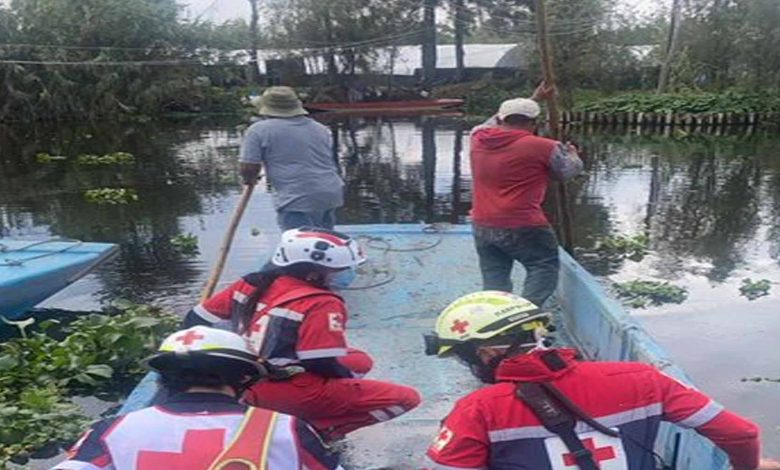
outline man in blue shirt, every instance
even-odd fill
[[[335,223],[335,210],[343,205],[344,184],[332,153],[332,137],[328,128],[309,118],[294,90],[288,87],[271,87],[265,91],[260,100],[259,114],[265,118],[252,125],[247,131],[240,151],[241,173],[244,184],[255,185],[260,171],[264,165],[267,177],[274,191],[274,202],[278,217],[278,224],[283,231],[304,226],[311,226],[332,229]]]

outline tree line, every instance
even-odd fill
[[[235,95],[224,91],[246,85],[259,85],[256,50],[270,48],[308,63],[310,69],[320,68],[332,83],[340,83],[340,76],[372,72],[391,73],[401,45],[422,45],[425,86],[436,85],[436,44],[452,44],[456,54],[456,80],[464,78],[466,42],[497,42],[518,44],[517,53],[532,79],[538,69],[532,0],[247,0],[252,7],[252,17],[218,24],[185,17],[177,0],[14,0],[0,8],[0,120],[25,120],[136,114],[154,115],[170,111],[229,110],[236,106]],[[752,88],[777,88],[780,82],[780,3],[776,0],[671,0],[651,18],[638,20],[608,0],[547,0],[552,40],[561,88],[605,91]],[[390,70],[377,70],[380,54],[390,58]]]

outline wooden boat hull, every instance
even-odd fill
[[[0,239],[0,314],[10,319],[18,317],[39,303],[85,275],[92,269],[118,252],[118,245],[101,243],[84,243],[76,241],[45,241],[40,243],[28,240],[10,240]]]
[[[421,100],[386,102],[333,103],[313,103],[304,105],[307,110],[315,114],[364,115],[405,115],[453,112],[457,111],[459,107],[463,105],[464,100],[458,99],[438,99],[434,100]]]
[[[449,411],[456,399],[479,385],[462,366],[454,362],[424,356],[421,334],[430,330],[439,311],[458,296],[480,289],[481,279],[474,250],[470,226],[444,226],[426,230],[418,225],[366,225],[340,227],[344,231],[359,238],[369,257],[369,261],[349,291],[342,292],[350,309],[350,342],[370,352],[377,362],[370,376],[411,385],[419,389],[424,397],[421,407],[390,422],[360,430],[350,435],[347,459],[353,468],[423,468],[423,456],[442,419]],[[668,356],[599,284],[597,280],[563,251],[558,296],[565,341],[578,347],[589,358],[603,360],[638,360],[651,363],[683,381],[689,381],[683,371],[672,363]],[[696,433],[665,424],[658,440],[656,450],[669,463],[676,433],[682,432],[682,450],[678,460],[678,470],[718,470],[727,468],[724,455]],[[127,412],[151,405],[159,393],[154,374],[149,374],[128,399],[121,412]],[[522,274],[517,272],[514,285],[521,285]]]

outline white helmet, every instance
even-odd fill
[[[147,360],[147,364],[152,368],[163,373],[167,370],[179,369],[184,368],[194,370],[202,369],[207,373],[211,367],[219,366],[241,370],[252,375],[258,374],[263,376],[266,371],[263,366],[259,363],[257,354],[253,351],[245,338],[235,333],[229,331],[201,326],[197,326],[177,332],[167,337],[163,342],[155,355]]]
[[[273,264],[280,267],[290,266],[299,263],[310,263],[327,268],[336,269],[353,268],[365,262],[366,258],[357,242],[349,236],[339,232],[319,228],[304,227],[284,232],[272,260]]]

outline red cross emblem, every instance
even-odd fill
[[[436,451],[440,451],[453,439],[454,435],[452,431],[445,426],[441,428],[440,432],[437,437],[434,443],[433,442],[433,447]]]
[[[181,453],[174,452],[144,451],[138,452],[136,464],[137,470],[158,470],[162,469],[173,470],[205,470],[219,455],[224,447],[225,429],[213,429],[209,430],[191,430],[186,432]]]
[[[204,339],[204,336],[200,335],[193,331],[189,331],[181,336],[175,338],[175,341],[180,341],[186,346],[193,344],[197,340]]]
[[[451,330],[452,332],[456,332],[460,334],[464,334],[466,332],[466,328],[471,324],[467,321],[455,320],[452,325]]]
[[[595,440],[592,438],[588,438],[583,440],[584,447],[592,452],[593,459],[600,468],[600,462],[615,459],[617,458],[614,448],[610,446],[598,448],[596,448]],[[577,466],[576,457],[571,453],[563,454],[564,465],[568,467]]]

